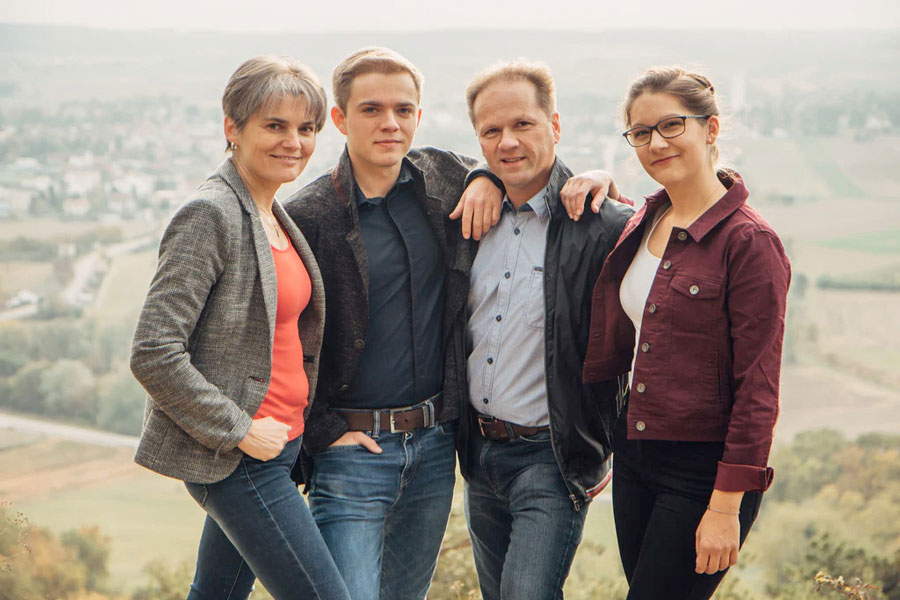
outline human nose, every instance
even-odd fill
[[[506,150],[515,148],[519,144],[516,138],[509,130],[504,130],[501,135],[499,146],[501,150]]]
[[[662,136],[658,130],[654,128],[650,132],[650,140],[649,144],[652,149],[664,149],[668,147],[668,140]]]
[[[284,138],[283,137],[282,144],[287,148],[292,149],[296,149],[302,147],[300,133],[296,131],[288,131]]]
[[[384,120],[382,124],[382,129],[390,131],[396,131],[399,127],[398,121],[393,111],[387,110],[389,111],[385,111],[385,116]]]

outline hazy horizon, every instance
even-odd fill
[[[87,0],[77,3],[54,0],[39,3],[12,0],[3,7],[0,22],[12,24],[43,24],[84,26],[102,29],[249,32],[315,32],[410,31],[470,29],[526,29],[594,31],[632,29],[728,29],[778,31],[839,30],[856,29],[889,30],[900,29],[900,3],[883,0],[860,0],[852,4],[836,0],[819,1],[812,10],[808,3],[791,0],[758,0],[750,10],[737,2],[706,0],[677,4],[656,0],[645,0],[638,4],[607,6],[585,0],[566,0],[551,7],[547,2],[500,0],[490,3],[474,0],[458,0],[452,3],[428,2],[415,5],[397,0],[383,0],[376,4],[354,0],[345,0],[339,4],[321,3],[290,3],[273,9],[246,11],[247,3],[234,0],[186,3],[180,0],[159,0],[154,3],[126,4],[109,0]]]

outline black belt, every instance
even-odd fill
[[[439,392],[433,396],[420,403],[410,406],[386,409],[365,410],[361,409],[334,409],[345,419],[350,431],[361,431],[372,432],[389,431],[393,433],[433,427],[437,422],[437,415],[441,412],[443,405],[443,393]]]

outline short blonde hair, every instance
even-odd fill
[[[234,121],[239,132],[254,114],[286,97],[295,98],[303,96],[307,103],[307,113],[315,123],[316,131],[321,131],[324,125],[327,109],[327,98],[323,87],[313,72],[296,59],[286,56],[259,56],[245,61],[231,76],[226,86],[222,100],[224,114]]]
[[[353,81],[356,77],[371,73],[391,74],[406,72],[412,77],[417,93],[417,102],[421,102],[422,91],[424,79],[422,74],[412,62],[395,51],[381,47],[366,47],[352,53],[339,63],[333,73],[333,92],[335,103],[341,110],[346,111]]]
[[[555,83],[549,67],[546,63],[524,59],[513,61],[495,63],[478,73],[466,88],[466,99],[470,120],[475,126],[474,104],[478,95],[491,84],[500,81],[504,82],[527,81],[535,86],[537,103],[549,117],[556,111],[556,96]]]

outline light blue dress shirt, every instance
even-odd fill
[[[545,334],[544,261],[550,213],[548,191],[545,187],[518,210],[505,197],[500,220],[481,241],[471,270],[467,327],[469,401],[479,413],[526,426],[549,425],[545,362]]]

